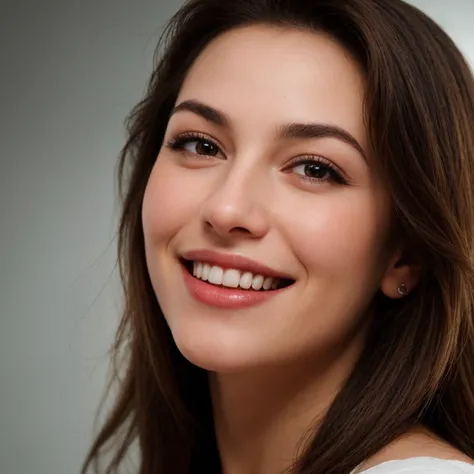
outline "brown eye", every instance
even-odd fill
[[[344,185],[348,183],[341,173],[331,163],[320,157],[309,157],[305,158],[300,158],[289,167],[292,172],[297,175],[303,180],[315,183],[323,183],[325,182]]]
[[[326,165],[317,164],[316,162],[312,164],[307,164],[303,165],[303,171],[304,175],[310,178],[318,179],[322,180],[330,178],[330,171]]]
[[[175,151],[179,151],[194,155],[209,157],[223,156],[221,149],[210,139],[204,136],[193,134],[183,134],[170,141],[167,145],[169,148]]]
[[[215,156],[219,153],[219,149],[212,143],[208,141],[199,139],[201,140],[197,140],[191,141],[184,147],[189,151],[201,155],[211,156]]]

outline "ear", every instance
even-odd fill
[[[420,280],[422,272],[422,264],[419,257],[416,257],[415,252],[411,252],[406,249],[399,249],[389,258],[385,273],[382,278],[380,288],[383,293],[388,297],[394,299],[402,298],[412,292]]]

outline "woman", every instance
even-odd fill
[[[164,39],[164,52],[152,76],[147,95],[130,116],[129,137],[120,159],[119,181],[124,199],[119,236],[119,259],[126,303],[115,350],[128,356],[116,404],[89,453],[83,471],[116,473],[135,441],[138,445],[140,474],[231,473],[374,473],[474,473],[474,323],[473,314],[474,156],[474,82],[466,62],[447,35],[420,11],[398,0],[194,0],[184,5],[171,21]],[[104,466],[99,463],[105,447],[112,445],[113,455]]]

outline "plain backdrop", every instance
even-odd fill
[[[118,213],[114,184],[116,158],[125,139],[123,120],[133,105],[141,98],[152,67],[152,58],[159,34],[168,18],[181,4],[181,0],[41,0],[0,0],[0,165],[0,474],[76,474],[91,440],[95,412],[105,384],[108,364],[107,351],[112,341],[119,314],[120,296],[115,265],[115,229]],[[412,2],[428,13],[450,33],[473,65],[474,61],[474,0],[417,0]]]

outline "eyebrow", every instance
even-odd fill
[[[192,100],[187,100],[182,102],[178,105],[173,108],[171,112],[171,116],[180,111],[188,111],[198,115],[210,122],[221,127],[229,127],[230,122],[224,113],[220,111],[202,103],[198,101]]]
[[[287,123],[278,128],[277,136],[288,139],[296,139],[333,138],[337,139],[346,143],[358,151],[367,162],[367,157],[360,143],[348,132],[339,126],[316,123]],[[189,111],[220,127],[230,127],[230,120],[224,113],[210,106],[195,100],[186,100],[174,107],[171,112],[171,116],[181,111]]]

